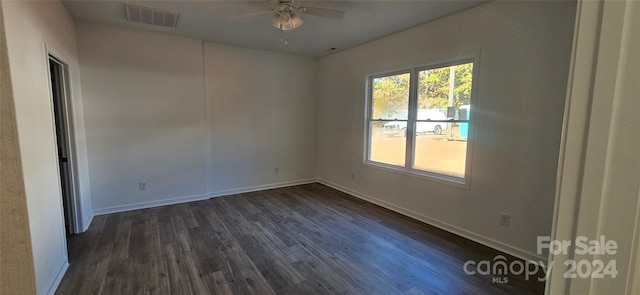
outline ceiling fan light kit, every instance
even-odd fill
[[[231,19],[241,19],[253,17],[265,14],[272,14],[271,21],[273,26],[283,31],[289,31],[297,28],[304,23],[300,15],[303,14],[339,20],[344,16],[345,12],[343,11],[331,9],[315,7],[302,7],[299,3],[292,0],[275,0],[270,3],[276,7],[231,17]]]
[[[289,31],[294,29],[298,27],[303,24],[303,21],[299,14],[289,7],[283,6],[282,8],[275,12],[272,17],[272,25],[275,27],[284,31]]]

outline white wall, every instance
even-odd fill
[[[512,2],[493,2],[398,33],[319,60],[319,177],[325,182],[438,226],[523,258],[547,257],[536,253],[536,236],[550,234],[559,146],[575,10],[575,3],[563,2],[516,1]],[[475,109],[476,137],[469,190],[394,173],[363,165],[365,90],[366,75],[419,65],[453,57],[460,53],[480,49],[477,103]],[[511,227],[499,226],[499,215],[503,212],[511,214]],[[356,173],[356,180],[351,179],[352,171]]]
[[[256,50],[205,43],[206,86],[208,115],[211,192],[227,191],[245,187],[255,187],[267,184],[285,183],[316,178],[317,118],[317,59],[300,57]],[[274,173],[275,166],[279,168],[279,174]]]
[[[602,237],[616,243],[616,251],[596,255],[576,253],[558,253],[550,255],[550,260],[555,263],[547,285],[546,294],[640,294],[640,194],[640,157],[638,153],[640,117],[638,117],[640,84],[640,33],[640,1],[581,1],[578,5],[576,31],[569,81],[569,88],[559,166],[559,180],[554,219],[553,240],[574,241],[579,237],[586,237],[590,240],[596,240]],[[573,272],[568,261],[594,261],[598,259],[607,265],[613,261],[617,275],[614,279],[609,272],[605,272],[604,277],[567,278],[565,274]]]
[[[33,249],[37,289],[39,294],[49,293],[55,290],[67,265],[66,244],[58,170],[57,156],[51,99],[48,77],[49,67],[44,44],[46,43],[48,50],[70,66],[69,67],[77,152],[78,156],[79,184],[83,220],[91,220],[91,201],[87,162],[86,147],[84,143],[84,126],[79,67],[76,46],[76,39],[73,21],[61,4],[55,1],[38,2],[34,1],[10,1],[3,3],[11,74],[14,93],[19,137]]]
[[[77,23],[78,46],[80,54],[87,134],[87,140],[93,201],[93,207],[98,215],[104,210],[116,211],[129,209],[136,204],[156,205],[159,200],[180,197],[197,196],[206,194],[205,173],[205,124],[202,53],[200,41],[192,39],[85,23]],[[147,182],[147,190],[139,191],[139,182]]]
[[[77,24],[82,73],[93,202],[96,214],[126,210],[205,198],[211,196],[300,182],[316,176],[316,88],[317,60],[293,56],[205,43],[199,40],[81,22]],[[137,184],[142,181],[147,182],[147,191],[140,191]],[[274,174],[275,166],[280,167],[280,174]]]

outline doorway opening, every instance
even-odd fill
[[[49,65],[51,84],[52,102],[56,137],[57,151],[64,218],[65,227],[67,235],[79,233],[79,215],[77,210],[75,178],[74,168],[75,160],[73,145],[73,132],[72,115],[69,96],[68,71],[67,65],[52,55],[49,55]]]

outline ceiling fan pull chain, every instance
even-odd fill
[[[281,30],[281,41],[286,45],[288,45],[289,44],[287,40],[286,39],[286,32],[285,30]]]

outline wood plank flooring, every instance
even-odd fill
[[[464,262],[471,259],[478,261],[504,254],[366,202],[320,184],[305,185],[222,197],[197,202],[98,216],[86,233],[71,236],[69,241],[70,267],[55,294],[365,294],[399,294],[410,295],[433,294],[542,294],[545,285],[510,276],[508,284],[493,283],[490,276],[466,275],[463,270]]]

